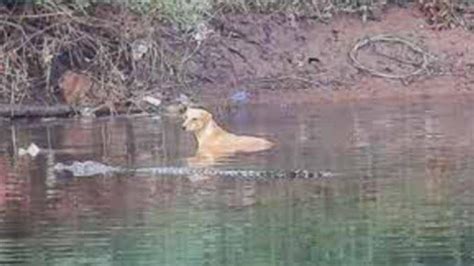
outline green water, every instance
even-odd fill
[[[136,166],[184,165],[184,158],[194,155],[194,141],[175,120],[143,117],[87,120],[20,121],[13,123],[3,122],[0,133],[0,265],[474,265],[474,178],[473,157],[474,107],[467,101],[453,100],[441,102],[427,101],[412,103],[400,103],[305,106],[247,106],[215,114],[219,122],[233,131],[267,136],[279,144],[276,149],[258,154],[239,156],[218,162],[217,167],[264,169],[280,169],[301,168],[333,171],[343,175],[319,180],[276,180],[260,181],[214,178],[191,180],[185,176],[102,176],[79,178],[56,175],[52,170],[53,163],[91,159],[113,165]],[[48,150],[35,158],[15,156],[13,151],[32,142]]]

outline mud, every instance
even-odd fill
[[[402,7],[387,5],[369,20],[364,22],[359,13],[335,15],[327,21],[316,18],[303,17],[290,13],[229,13],[217,12],[211,20],[200,25],[194,30],[184,32],[171,23],[166,23],[152,16],[143,16],[114,5],[98,4],[85,15],[70,16],[37,16],[34,10],[17,10],[18,15],[9,18],[18,20],[23,15],[29,16],[26,34],[30,36],[28,42],[23,42],[23,32],[16,27],[10,26],[2,38],[6,43],[0,53],[0,58],[9,58],[0,63],[0,104],[20,104],[55,105],[63,103],[80,107],[103,107],[111,110],[107,113],[141,111],[146,109],[143,99],[147,96],[153,96],[163,103],[175,101],[184,94],[195,97],[202,104],[233,102],[272,103],[355,101],[365,99],[432,97],[442,95],[473,96],[474,80],[474,33],[461,27],[437,31],[428,24],[426,16],[415,6]],[[384,43],[371,44],[358,51],[358,61],[366,66],[388,75],[405,75],[421,69],[421,74],[401,79],[390,79],[379,77],[355,67],[349,56],[357,42],[381,34],[389,34],[403,38],[422,49],[423,53],[417,53],[402,44]],[[474,22],[474,11],[463,15],[470,16]],[[41,10],[47,14],[57,11]]]
[[[373,20],[363,23],[360,17],[355,15],[341,15],[326,23],[317,20],[299,19],[285,14],[257,15],[235,15],[217,18],[211,24],[213,32],[203,44],[193,60],[189,62],[190,71],[196,74],[201,81],[196,87],[201,100],[205,102],[221,102],[229,99],[230,95],[242,91],[247,91],[251,102],[334,102],[384,98],[399,99],[453,95],[471,95],[474,88],[474,34],[461,28],[440,31],[434,30],[428,26],[423,15],[413,8],[403,8],[393,7],[383,11],[377,21]],[[404,80],[380,78],[359,70],[351,65],[348,55],[357,40],[379,34],[390,34],[409,39],[433,56],[427,69],[420,75]],[[410,66],[401,67],[397,62],[390,62],[385,58],[369,55],[369,51],[362,51],[361,59],[366,65],[379,66],[391,65],[388,71],[411,72]],[[403,51],[396,47],[392,47],[399,55],[404,56]]]

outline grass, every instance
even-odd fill
[[[4,0],[4,2],[28,3],[29,2],[39,5],[54,5],[58,3],[66,3],[79,9],[87,10],[97,4],[118,4],[128,8],[133,11],[143,15],[159,14],[162,18],[176,25],[183,30],[187,30],[194,29],[196,26],[219,13],[247,13],[252,12],[263,13],[288,12],[309,17],[328,18],[334,13],[339,12],[354,12],[370,10],[392,4],[395,5],[404,6],[409,3],[417,3],[421,5],[431,5],[442,11],[443,6],[464,5],[470,5],[474,4],[474,0],[67,0]]]
[[[340,10],[356,10],[362,7],[382,6],[388,4],[404,4],[414,1],[410,0],[71,0],[67,1],[51,0],[5,0],[4,3],[32,3],[36,5],[54,5],[67,3],[80,9],[85,10],[97,4],[120,4],[136,12],[147,15],[159,12],[161,16],[182,27],[189,28],[194,26],[221,11],[226,12],[240,13],[255,12],[261,13],[288,12],[312,16],[318,16],[327,12],[334,12]]]

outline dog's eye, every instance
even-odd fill
[[[199,119],[195,118],[192,118],[191,121],[197,121]]]

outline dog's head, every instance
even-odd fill
[[[183,115],[184,121],[182,126],[184,130],[194,132],[202,130],[212,121],[212,114],[209,112],[201,108],[193,108],[189,107],[184,111]]]

